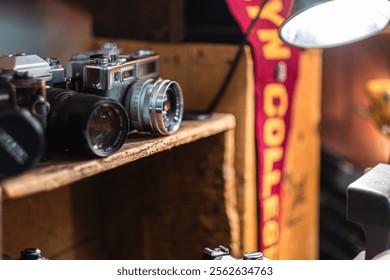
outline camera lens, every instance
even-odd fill
[[[101,104],[100,106],[96,107],[90,115],[87,125],[86,131],[88,135],[87,139],[89,143],[89,146],[96,150],[102,151],[106,151],[110,150],[112,146],[116,146],[116,142],[120,140],[123,128],[123,123],[121,120],[121,116],[116,108],[110,104]]]
[[[50,150],[64,151],[68,151],[85,154],[92,156],[103,157],[109,156],[121,148],[126,139],[129,128],[129,123],[127,114],[123,107],[117,102],[110,99],[89,94],[84,94],[56,88],[47,89],[48,98],[51,108],[48,118],[48,127],[47,131],[48,137],[48,145]]]
[[[35,166],[41,158],[43,154],[45,141],[43,128],[38,121],[27,110],[0,106],[0,178],[17,175]]]
[[[139,131],[146,131],[166,135],[171,134],[178,130],[182,120],[183,114],[183,95],[180,85],[176,82],[168,80],[158,79],[149,79],[147,80],[139,80],[129,88],[126,94],[125,107],[130,117],[132,127]]]

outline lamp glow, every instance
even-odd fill
[[[390,19],[390,1],[386,0],[295,0],[290,15],[280,27],[279,34],[282,40],[288,44],[305,48],[320,48],[333,47],[354,42],[371,36],[384,30],[388,24]]]

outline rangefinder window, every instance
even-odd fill
[[[129,68],[131,69],[124,69],[122,72],[122,80],[125,81],[129,80],[129,79],[133,78],[133,76],[134,68]]]
[[[138,65],[137,73],[139,78],[141,78],[154,77],[159,75],[159,71],[158,62],[156,61],[149,61],[147,62],[140,62]]]

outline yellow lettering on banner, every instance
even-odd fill
[[[279,14],[283,9],[283,5],[282,1],[278,0],[279,1],[273,0],[275,1],[269,1],[267,4],[264,8],[263,14],[261,17],[261,18],[266,19],[270,21],[276,25],[278,27],[282,24],[285,19],[284,17]]]
[[[278,217],[279,215],[280,198],[279,195],[273,195],[268,198],[264,200],[263,207],[263,220],[266,221],[271,220]]]
[[[266,247],[268,247],[278,242],[279,238],[279,225],[278,221],[274,220],[270,221],[268,221],[268,222],[264,224],[262,236],[263,245]]]
[[[283,119],[281,118],[271,118],[267,119],[264,125],[263,134],[265,144],[269,146],[278,146],[282,144],[285,139],[285,123]]]
[[[273,164],[281,160],[283,155],[283,151],[282,147],[272,147],[264,150],[264,172],[271,172],[273,169]]]
[[[255,6],[247,6],[246,9],[247,14],[250,19],[252,19],[256,18],[257,15],[260,7],[257,5]],[[262,15],[260,15],[261,17],[262,19]]]
[[[257,35],[259,40],[264,43],[263,49],[264,57],[267,59],[289,59],[291,56],[291,51],[289,47],[285,44],[281,40],[278,34],[278,30],[276,29],[260,29],[262,30],[257,30]]]
[[[286,114],[288,107],[288,95],[285,86],[282,84],[271,83],[266,85],[264,89],[264,111],[267,116],[277,116],[282,117]]]
[[[270,172],[265,172],[263,175],[262,197],[260,197],[265,198],[269,197],[272,193],[272,187],[278,184],[281,180],[281,171],[276,169]]]
[[[282,15],[278,14],[283,11],[283,5],[282,1],[274,0],[275,1],[270,1],[265,5],[261,15],[260,16],[261,19],[265,19],[268,20],[277,26],[277,27],[281,25],[285,19]],[[257,15],[260,7],[258,5],[256,6],[246,6],[247,14],[251,19],[254,19]]]

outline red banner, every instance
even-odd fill
[[[279,243],[281,234],[282,196],[282,186],[285,155],[291,123],[294,93],[298,70],[299,49],[285,44],[281,41],[278,35],[278,28],[287,16],[293,1],[289,0],[269,0],[260,15],[259,19],[248,40],[252,50],[255,68],[255,79],[256,109],[255,122],[258,165],[259,230],[259,248],[265,256],[271,259],[278,259],[279,253]],[[242,32],[246,33],[251,23],[256,16],[263,0],[226,0],[232,14],[240,26]]]

